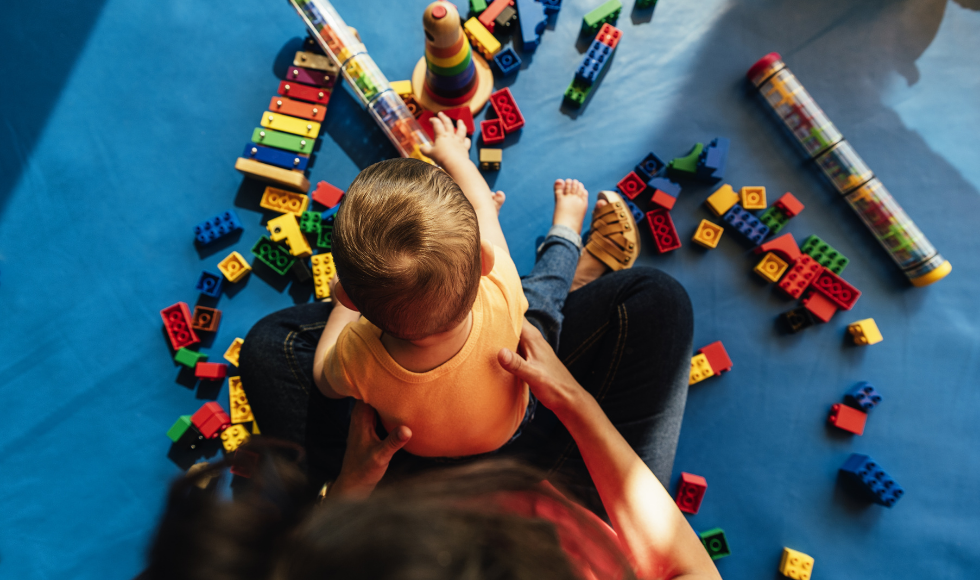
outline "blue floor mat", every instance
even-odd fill
[[[563,111],[560,101],[588,45],[578,38],[581,17],[599,1],[566,0],[515,78],[505,79],[528,122],[521,133],[506,138],[502,170],[488,176],[491,186],[509,194],[500,218],[518,266],[525,273],[533,263],[534,240],[549,227],[554,178],[577,177],[595,194],[613,187],[649,150],[671,159],[718,135],[732,139],[726,183],[767,186],[771,199],[791,190],[807,208],[785,228],[799,240],[816,233],[852,260],[843,276],[864,293],[853,310],[795,336],[780,335],[773,321],[792,306],[753,275],[749,249],[727,236],[716,250],[702,251],[689,241],[700,219],[712,217],[701,205],[712,187],[686,185],[672,213],[684,247],[658,256],[646,231],[640,264],[660,267],[684,282],[696,307],[696,347],[722,339],[735,364],[732,372],[692,386],[674,470],[706,476],[709,485],[700,513],[689,518],[694,529],[724,528],[733,554],[717,563],[726,579],[774,577],[783,545],[815,557],[814,577],[973,578],[980,560],[978,525],[980,373],[980,259],[975,224],[980,211],[980,81],[980,6],[976,0],[662,1],[652,10],[633,10],[629,0],[616,25],[624,32],[616,53],[583,111]],[[262,188],[232,168],[306,31],[288,3],[247,0],[231,3],[80,0],[74,3],[20,3],[5,7],[0,24],[0,391],[0,578],[130,578],[139,571],[170,481],[180,472],[164,433],[176,418],[215,398],[227,408],[227,390],[195,386],[171,361],[158,311],[178,301],[197,303],[196,278],[233,249],[247,256],[270,214],[257,206]],[[744,73],[759,57],[775,49],[953,267],[952,275],[930,288],[912,289],[847,206],[833,196],[745,87]],[[424,50],[421,17],[426,1],[337,1],[389,80],[407,79]],[[346,188],[362,167],[396,153],[346,90],[335,91],[310,177]],[[312,299],[312,286],[254,274],[216,301],[224,313],[219,331],[202,345],[214,361],[266,313]],[[872,455],[907,490],[891,510],[856,501],[837,484],[837,470],[852,452]],[[861,437],[845,435],[824,425],[828,408],[861,379],[873,382],[884,396]],[[191,230],[200,221],[232,207],[243,220],[244,232],[218,247],[196,248]],[[885,342],[866,348],[845,344],[845,325],[868,316],[877,320]]]

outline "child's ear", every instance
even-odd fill
[[[353,311],[357,312],[358,308],[353,304],[343,287],[341,282],[338,280],[334,288],[334,297],[340,304]]]
[[[492,271],[495,261],[495,256],[493,244],[489,241],[483,238],[480,245],[481,255],[480,254],[481,262],[481,276],[487,276]]]

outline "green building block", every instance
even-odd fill
[[[849,262],[849,259],[814,234],[806,239],[801,247],[801,251],[811,257],[820,264],[835,274],[840,275]]]
[[[621,12],[622,8],[622,4],[620,0],[608,0],[583,16],[582,32],[588,35],[595,35],[604,23],[614,24]]]
[[[484,11],[488,7],[487,0],[470,0],[470,10],[473,15],[478,15]]]
[[[181,348],[175,353],[174,361],[189,368],[195,368],[198,362],[206,361],[209,355],[186,349],[188,348]]]
[[[675,174],[681,174],[688,177],[696,175],[697,169],[698,159],[704,148],[703,143],[696,143],[689,154],[684,157],[675,158],[669,162],[668,167],[671,172]]]
[[[591,91],[593,85],[588,86],[578,82],[574,78],[572,82],[566,90],[564,94],[564,103],[568,106],[574,108],[580,108],[584,103]]]
[[[295,152],[307,154],[312,153],[315,139],[303,137],[260,127],[253,129],[252,141],[254,143]]]
[[[322,225],[322,216],[320,213],[311,211],[304,211],[299,220],[299,226],[302,233],[309,234],[315,234],[319,235]]]
[[[634,4],[634,9],[645,9],[650,8],[655,6],[658,0],[636,0]]]
[[[732,555],[724,533],[721,528],[715,528],[698,534],[711,559],[715,560]]]
[[[260,260],[268,266],[279,275],[284,275],[291,269],[296,259],[288,253],[285,249],[269,240],[266,236],[262,236],[255,244],[250,251]]]
[[[776,235],[787,222],[791,219],[776,206],[770,206],[759,218],[760,221],[769,228],[769,235]]]
[[[332,236],[333,226],[329,225],[322,225],[320,230],[317,236],[316,245],[318,249],[330,251],[332,248]]]
[[[192,424],[190,415],[184,415],[179,417],[177,421],[173,425],[167,432],[167,436],[174,442],[178,442]]]

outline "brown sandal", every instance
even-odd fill
[[[614,271],[630,268],[640,253],[640,243],[636,223],[629,208],[619,194],[611,191],[600,191],[598,197],[607,201],[607,205],[597,210],[593,215],[590,237],[584,248]]]

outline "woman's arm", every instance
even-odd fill
[[[665,489],[609,420],[595,399],[579,385],[538,331],[525,320],[520,344],[525,354],[525,358],[504,348],[499,352],[498,359],[502,367],[527,383],[540,402],[555,413],[575,440],[613,525],[633,559],[639,576],[647,578],[721,578],[699,539]]]

